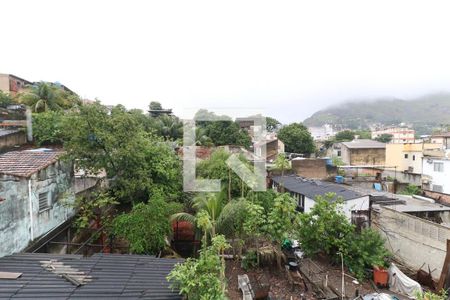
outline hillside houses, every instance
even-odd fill
[[[356,139],[349,142],[345,142],[335,143],[332,147],[332,155],[341,158],[344,164],[353,166],[364,165],[368,166],[383,165],[385,164],[386,154],[385,152],[386,148],[386,144],[377,141],[366,139]]]

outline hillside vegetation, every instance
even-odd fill
[[[427,95],[411,100],[389,99],[381,99],[369,101],[365,100],[348,102],[319,111],[315,113],[304,121],[304,124],[308,126],[319,126],[326,123],[336,125],[339,127],[354,129],[366,128],[372,124],[376,124],[393,125],[401,123],[405,123],[412,124],[415,129],[422,133],[427,133],[434,127],[444,124],[450,124],[450,93],[438,93],[440,94]]]

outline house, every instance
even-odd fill
[[[42,148],[33,150],[13,151],[0,155],[0,257],[21,251],[33,241],[49,232],[69,219],[74,213],[73,208],[68,205],[74,200],[73,181],[73,171],[72,164],[60,159],[62,152]]]
[[[276,158],[278,155],[285,152],[285,147],[283,142],[277,138],[275,134],[268,134],[265,140],[261,141],[255,142],[253,146],[255,151],[256,156],[265,158],[266,162],[273,163]],[[265,146],[265,150],[264,152],[264,148]]]
[[[362,165],[366,166],[383,165],[385,164],[385,154],[386,144],[377,141],[366,139],[356,139],[350,142],[342,142],[333,144],[332,151],[333,156],[340,157],[345,164],[355,166]]]
[[[352,219],[352,215],[356,215],[363,211],[368,212],[369,208],[369,195],[350,189],[343,185],[323,181],[306,179],[296,176],[288,175],[286,176],[276,176],[272,177],[273,185],[272,187],[279,190],[283,185],[285,192],[291,193],[291,196],[297,200],[298,204],[297,210],[301,212],[309,212],[316,203],[316,196],[323,195],[334,192],[335,196],[334,200],[340,198],[344,201],[343,208],[343,212],[350,221]]]
[[[333,128],[332,125],[326,124],[322,125],[324,126],[318,127],[308,127],[308,130],[315,141],[325,141],[329,139],[334,136],[335,136],[336,133]]]
[[[450,132],[446,132],[446,133],[435,134],[430,137],[430,142],[432,143],[439,144],[443,145],[443,148],[446,149],[450,149]]]
[[[371,132],[371,139],[375,139],[379,137],[384,134],[392,135],[392,138],[391,143],[414,143],[415,139],[415,130],[410,128],[404,127],[387,127],[389,128],[384,128],[375,130]]]
[[[24,298],[35,299],[139,299],[179,300],[183,298],[177,290],[172,291],[166,278],[176,263],[183,262],[179,259],[166,259],[143,255],[101,254],[95,254],[90,257],[84,257],[80,255],[61,255],[34,253],[17,254],[0,258],[0,299]]]
[[[11,74],[0,74],[0,90],[6,93],[8,93],[14,96],[24,90],[25,87],[32,84],[32,82],[26,80]]]
[[[445,157],[436,157],[428,156],[424,157],[422,164],[422,180],[423,188],[435,192],[439,193],[450,194],[450,154]]]
[[[394,168],[398,171],[403,172],[418,174],[422,174],[422,160],[425,154],[435,151],[438,151],[442,146],[441,144],[431,143],[405,143],[403,144],[386,144],[386,166],[389,166],[389,168]]]

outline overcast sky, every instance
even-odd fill
[[[146,108],[150,101],[155,100],[183,115],[186,111],[198,108],[257,109],[284,122],[300,121],[320,109],[347,99],[386,96],[409,98],[432,92],[449,90],[450,74],[450,3],[446,1],[270,1],[151,1],[18,1],[1,1],[0,8],[1,41],[0,52],[0,73],[11,73],[29,80],[59,81],[87,99],[99,98],[105,104],[123,103],[130,108]]]

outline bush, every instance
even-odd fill
[[[226,283],[223,277],[224,271],[224,266],[219,256],[220,248],[229,246],[223,244],[224,238],[223,236],[218,236],[213,238],[212,245],[200,251],[200,256],[198,259],[188,258],[184,263],[176,265],[167,278],[173,289],[179,289],[180,293],[186,296],[188,300],[218,299],[216,300],[226,299],[225,293],[226,289]]]
[[[48,144],[63,144],[63,131],[62,124],[64,116],[62,112],[48,111],[49,112],[37,113],[33,114],[33,122],[32,126],[33,136],[37,145]]]
[[[335,263],[340,262],[339,251],[343,254],[345,264],[358,279],[362,279],[367,275],[365,270],[375,265],[381,266],[385,266],[385,261],[389,254],[385,248],[383,239],[376,231],[369,229],[363,230],[360,235],[355,231],[355,227],[351,224],[341,210],[342,201],[339,199],[335,200],[335,194],[327,194],[323,196],[316,197],[316,204],[309,213],[302,214],[300,217],[300,224],[298,232],[298,236],[302,244],[302,247],[306,254],[310,255],[314,255],[318,253],[326,253]]]

